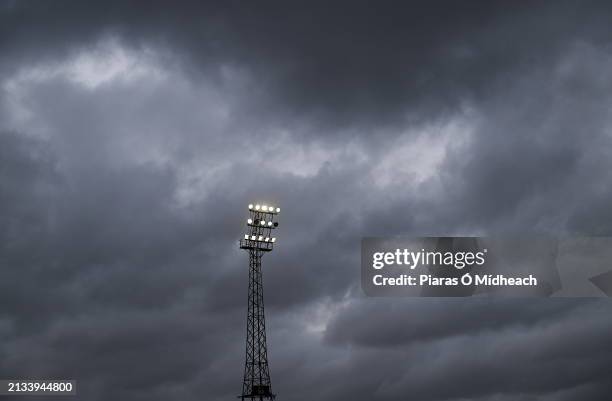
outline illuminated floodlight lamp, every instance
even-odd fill
[[[276,213],[279,213],[280,212],[280,208],[277,207],[276,209]]]
[[[273,228],[278,227],[279,223],[274,221],[274,216],[281,208],[267,204],[248,203],[248,208],[250,212],[246,219],[249,229],[244,235],[244,239],[239,239],[240,248],[250,250],[254,252],[268,252],[273,250],[273,245],[276,241],[276,237],[271,237]],[[269,216],[263,215],[263,213],[270,214]]]

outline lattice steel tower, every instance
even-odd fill
[[[272,251],[276,238],[272,236],[272,230],[279,226],[275,219],[280,210],[279,208],[260,204],[249,204],[248,232],[239,242],[241,248],[249,251],[249,275],[248,298],[246,356],[242,393],[238,398],[263,401],[265,399],[275,400],[275,394],[272,393],[267,353],[265,324],[261,259],[264,253]]]

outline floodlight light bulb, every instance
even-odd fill
[[[277,207],[276,209],[276,213],[279,213],[280,212],[280,208]]]
[[[257,237],[253,235],[252,237],[251,235],[251,240],[255,240],[256,238]]]
[[[262,221],[260,222],[262,226],[265,226],[266,222],[264,220],[260,220]]]
[[[253,208],[253,204],[249,204],[248,207],[249,210],[252,210]]]
[[[261,207],[258,203],[256,206],[255,204],[255,209],[258,210],[260,210]]]
[[[265,240],[265,242],[269,242],[270,238],[268,237],[266,237]]]
[[[258,241],[262,241],[263,240],[263,236],[259,236],[258,239]]]
[[[268,210],[268,206],[267,205],[263,205],[262,208],[263,211],[267,211]]]
[[[273,222],[271,221],[269,221],[268,224],[268,226],[272,226]]]
[[[249,218],[247,221],[248,224],[252,224],[253,222],[253,220]]]
[[[249,239],[249,235],[247,234],[245,234],[245,240],[248,240]]]
[[[272,243],[273,241],[273,244],[276,240],[276,239],[274,236],[271,240]]]

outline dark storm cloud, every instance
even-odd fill
[[[439,2],[413,2],[378,5],[368,2],[342,2],[311,4],[272,2],[254,5],[234,2],[212,4],[194,1],[182,2],[179,7],[163,2],[110,2],[93,4],[74,2],[42,4],[31,2],[8,3],[2,14],[3,48],[10,57],[3,61],[3,65],[12,65],[12,59],[64,56],[73,46],[87,46],[100,35],[116,34],[136,47],[153,43],[171,48],[184,57],[190,71],[203,71],[209,76],[218,73],[218,64],[229,63],[244,66],[266,86],[260,100],[273,101],[272,110],[265,106],[248,105],[278,116],[281,111],[298,118],[305,115],[334,124],[372,123],[376,132],[382,124],[419,120],[452,110],[464,100],[485,97],[494,81],[510,83],[517,75],[536,66],[553,62],[577,40],[604,44],[610,39],[605,3],[546,2],[508,6],[487,1],[469,5]],[[266,99],[269,92],[275,100]]]
[[[565,315],[574,313],[576,308],[584,307],[583,303],[572,300],[560,300],[553,303],[521,300],[510,303],[503,301],[468,301],[458,305],[452,300],[414,302],[406,306],[398,306],[397,302],[382,302],[370,303],[365,300],[351,305],[327,326],[326,339],[332,343],[344,342],[376,347],[394,347],[399,345],[461,335],[473,335],[482,332],[541,324],[557,320]],[[455,316],[462,316],[461,320],[454,319]],[[372,316],[366,320],[362,316]],[[410,319],[408,326],[405,319]],[[517,308],[522,311],[517,314]]]
[[[604,3],[545,2],[524,4],[414,2],[401,4],[357,2],[327,4],[163,2],[7,2],[0,5],[0,358],[0,377],[66,377],[79,379],[79,397],[90,400],[226,399],[237,395],[242,368],[246,286],[245,256],[234,245],[242,230],[244,204],[255,199],[282,206],[278,248],[264,260],[272,380],[282,399],[373,399],[500,400],[600,400],[610,389],[610,303],[572,300],[504,301],[426,301],[363,299],[359,289],[359,239],[366,235],[439,235],[510,231],[549,231],[557,233],[610,234],[610,132],[612,92],[609,7]]]
[[[465,324],[462,319],[470,319],[470,306],[447,303],[449,308],[456,313],[452,315],[434,300],[423,300],[415,302],[422,307],[406,307],[405,300],[363,300],[364,312],[359,321],[352,321],[353,330],[365,338],[377,339],[376,328],[395,338],[405,337],[398,343],[369,345],[365,348],[356,344],[332,347],[317,369],[319,385],[326,398],[379,399],[387,400],[402,399],[408,394],[417,399],[478,399],[486,400],[509,399],[570,399],[581,394],[588,399],[595,399],[609,387],[604,371],[610,366],[609,357],[610,350],[605,340],[611,321],[600,317],[609,307],[608,303],[592,304],[585,307],[571,307],[564,313],[547,316],[542,312],[542,319],[513,319],[513,315],[519,315],[526,309],[510,306],[502,314],[510,318],[511,323],[493,328],[486,320],[490,311],[480,318],[475,318],[474,326],[482,322],[482,329],[461,331]],[[441,327],[458,326],[457,330],[441,336],[415,341],[410,333],[413,325],[420,331],[424,323],[436,332]],[[535,304],[535,309],[563,309],[547,301]],[[472,306],[485,312],[487,300],[473,300]],[[386,309],[396,312],[384,311],[380,320],[372,314],[372,304],[377,305],[379,313]],[[346,337],[352,337],[351,324],[346,324]],[[492,309],[501,311],[506,308],[493,303]],[[343,350],[340,357],[332,351],[339,348]],[[399,333],[391,334],[396,329]]]
[[[192,380],[211,363],[214,354],[205,350],[226,347],[228,328],[234,326],[235,342],[242,338],[243,313],[223,314],[224,325],[219,324],[220,312],[209,312],[200,298],[185,300],[186,294],[204,291],[216,271],[223,268],[223,263],[213,266],[210,252],[201,238],[212,238],[214,233],[201,231],[212,219],[206,222],[184,209],[175,214],[169,209],[167,195],[172,193],[173,180],[166,172],[134,168],[117,171],[97,165],[95,175],[89,170],[73,170],[69,176],[58,178],[54,160],[46,155],[44,143],[24,140],[14,133],[3,133],[2,190],[6,203],[2,208],[3,235],[1,280],[3,359],[0,371],[8,377],[71,376],[81,380],[84,396],[141,399],[167,395],[165,386]],[[194,353],[192,349],[203,349],[202,353]]]

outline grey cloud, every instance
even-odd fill
[[[599,312],[607,308],[607,302],[569,309],[559,315],[554,312],[549,316],[544,310],[562,309],[561,304],[554,305],[560,300],[538,302],[535,308],[542,308],[541,318],[522,316],[523,309],[513,309],[500,303],[487,309],[485,300],[479,300],[474,311],[468,305],[440,305],[438,314],[424,302],[418,302],[419,306],[407,307],[402,303],[381,302],[388,310],[378,324],[370,318],[371,328],[358,324],[353,326],[357,334],[346,333],[347,337],[364,335],[375,341],[369,353],[362,352],[358,361],[352,361],[350,375],[377,376],[372,380],[379,384],[375,391],[371,384],[354,392],[367,391],[378,399],[397,399],[407,392],[421,399],[494,399],[498,395],[511,394],[539,399],[560,397],[566,391],[576,391],[580,388],[608,388],[606,376],[600,370],[609,368],[609,347],[603,344],[606,328],[611,323],[599,319]],[[432,335],[443,326],[457,331],[425,339],[418,334],[429,319]],[[500,309],[499,326],[491,322],[490,314],[495,314],[496,307]],[[395,347],[390,348],[376,332],[377,327]],[[588,371],[577,372],[568,366],[580,366]],[[468,315],[473,312],[475,316],[482,307],[483,315],[473,318]],[[403,337],[399,344],[391,337]],[[586,362],[588,358],[592,363],[593,371]],[[359,373],[359,366],[368,366]],[[499,362],[491,365],[491,358]],[[509,320],[501,324],[504,316]],[[438,317],[437,324],[432,323]]]
[[[578,302],[574,300],[556,300],[552,302],[533,302],[533,300],[518,300],[510,303],[504,300],[467,300],[459,304],[453,300],[413,300],[406,306],[401,301],[363,299],[350,305],[333,319],[327,327],[325,338],[332,343],[346,343],[374,347],[391,347],[423,341],[428,341],[460,335],[477,335],[483,332],[542,324],[550,320],[554,321],[568,314],[575,313],[575,309],[585,308],[585,302]],[[364,320],[364,316],[371,317]]]
[[[264,259],[272,384],[282,399],[397,399],[466,400],[602,400],[610,389],[609,302],[584,300],[490,301],[383,300],[362,298],[359,287],[359,239],[367,235],[437,235],[531,231],[601,235],[609,233],[610,67],[608,4],[598,3],[545,2],[527,5],[416,3],[377,5],[358,2],[313,5],[219,3],[2,2],[0,12],[0,376],[62,376],[78,378],[80,398],[90,400],[225,399],[237,396],[242,372],[246,287],[246,257],[237,247],[248,201],[269,201],[281,206],[278,248]],[[110,73],[86,64],[124,56],[127,67],[94,86],[83,81]],[[421,152],[440,157],[431,167],[408,158]],[[427,172],[420,181],[395,163]],[[74,60],[92,54],[81,71]]]
[[[458,4],[419,2],[375,7],[369,2],[341,2],[308,6],[275,2],[253,5],[234,3],[215,4],[187,1],[173,7],[164,2],[144,5],[140,3],[107,2],[94,5],[77,2],[43,5],[26,2],[4,8],[4,46],[19,58],[64,55],[70,51],[70,46],[84,46],[100,35],[117,34],[137,47],[152,43],[169,46],[190,61],[199,63],[198,67],[185,67],[192,71],[204,71],[208,76],[219,74],[218,63],[245,65],[274,97],[273,114],[283,110],[294,118],[306,115],[311,118],[342,124],[373,122],[375,131],[388,122],[399,123],[451,111],[465,99],[480,98],[488,93],[492,82],[511,82],[515,74],[555,61],[575,40],[603,44],[609,37],[605,3],[578,4],[567,2],[508,7],[484,1],[475,8]],[[28,53],[29,48],[36,48],[36,56]]]

